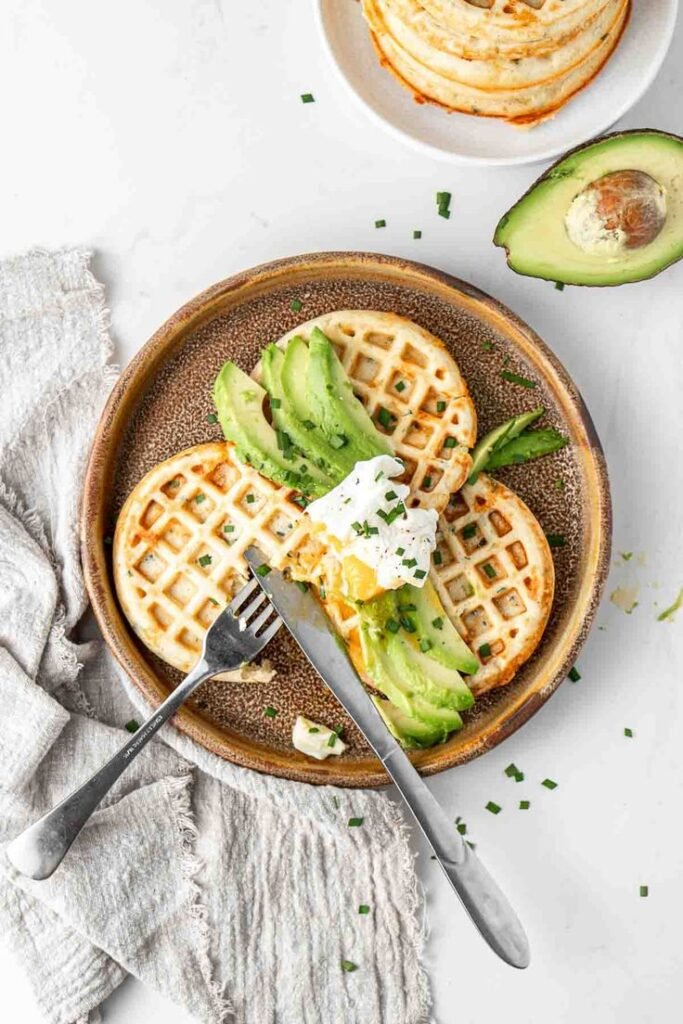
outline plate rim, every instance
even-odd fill
[[[590,502],[593,544],[573,611],[571,640],[543,684],[520,698],[513,709],[503,709],[482,734],[444,756],[442,746],[409,755],[423,775],[432,775],[466,762],[496,746],[528,721],[561,685],[589,633],[607,578],[611,555],[612,509],[606,459],[593,422],[578,390],[562,363],[535,331],[503,303],[469,283],[427,264],[381,253],[335,251],[302,254],[263,263],[215,283],[186,302],[168,318],[135,355],[118,378],[102,412],[92,444],[85,475],[80,523],[83,572],[91,604],[107,647],[149,705],[154,708],[166,694],[155,674],[142,660],[118,603],[108,564],[106,501],[109,471],[133,406],[145,392],[148,377],[180,348],[186,336],[217,314],[226,296],[246,287],[266,289],[299,271],[303,275],[345,273],[355,269],[368,275],[391,272],[398,281],[407,272],[447,291],[455,291],[513,329],[545,365],[560,386],[558,398],[565,397],[575,427],[580,427],[586,443],[580,446],[587,466],[591,470],[595,489]],[[347,767],[327,762],[297,765],[276,751],[256,751],[252,741],[230,734],[186,706],[173,718],[173,725],[207,750],[234,764],[295,781],[358,788],[385,786],[390,781],[379,761],[371,758]],[[443,752],[441,758],[428,761],[434,750]]]
[[[356,104],[371,120],[394,138],[418,152],[449,163],[462,166],[487,166],[498,167],[531,165],[556,159],[564,153],[600,137],[607,132],[639,102],[657,77],[669,50],[674,34],[678,16],[679,0],[665,0],[669,5],[668,15],[656,55],[633,94],[616,107],[601,126],[592,128],[561,145],[554,145],[539,153],[515,156],[481,157],[448,151],[435,144],[416,137],[381,115],[370,104],[356,89],[338,62],[333,45],[326,30],[324,9],[326,4],[335,0],[312,0],[316,24],[326,57],[334,69],[337,76]],[[591,79],[587,86],[591,86],[595,80]]]

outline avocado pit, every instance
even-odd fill
[[[666,220],[667,206],[665,191],[652,176],[640,170],[627,169],[608,173],[593,181],[574,197],[568,208],[565,218],[565,227],[571,242],[584,252],[594,255],[616,258],[627,251],[639,249],[651,243],[660,233]]]

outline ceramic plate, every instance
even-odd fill
[[[519,129],[498,120],[448,112],[430,104],[418,104],[390,73],[379,65],[359,4],[348,0],[315,0],[320,28],[327,53],[354,97],[368,114],[393,134],[424,152],[458,163],[500,165],[521,164],[550,159],[607,130],[635,104],[652,82],[660,68],[672,38],[679,0],[633,0],[631,17],[619,45],[599,75],[552,119],[530,130]]]
[[[607,572],[610,542],[610,501],[603,455],[587,410],[565,370],[534,332],[498,302],[465,283],[429,267],[388,256],[357,253],[324,253],[282,260],[252,269],[211,287],[184,306],[163,325],[122,374],[105,409],[96,436],[87,472],[82,523],[83,560],[91,600],[103,634],[115,656],[150,703],[157,706],[180,676],[146,650],[128,626],[118,606],[112,582],[110,539],[123,501],[140,478],[158,462],[189,446],[220,438],[219,426],[207,423],[212,382],[225,359],[234,359],[249,373],[265,345],[304,320],[334,309],[361,308],[394,311],[410,318],[439,336],[454,354],[476,402],[480,433],[516,413],[542,403],[551,423],[571,437],[570,447],[530,465],[512,467],[497,474],[526,500],[547,532],[566,535],[566,546],[555,549],[557,584],[553,611],[541,646],[509,686],[485,695],[465,717],[465,727],[444,744],[410,755],[420,770],[428,775],[471,759],[501,741],[528,719],[563,681],[586,636]],[[278,672],[270,684],[211,682],[175,717],[176,726],[220,756],[244,766],[301,781],[356,786],[380,785],[388,781],[383,769],[284,629],[266,649]],[[343,724],[349,750],[341,757],[315,762],[291,748],[291,727],[299,712],[329,725]],[[503,366],[538,382],[534,393],[501,380]],[[267,705],[277,708],[277,718],[263,716]],[[299,313],[290,309],[293,298],[303,303]]]

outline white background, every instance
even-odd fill
[[[505,301],[546,339],[572,374],[587,401],[608,455],[615,509],[615,561],[607,592],[622,584],[637,585],[639,605],[629,617],[606,600],[579,664],[583,679],[564,685],[537,717],[495,752],[433,781],[434,791],[453,816],[462,815],[529,928],[533,965],[520,974],[497,962],[469,925],[435,866],[422,851],[417,866],[427,892],[428,956],[438,1024],[599,1024],[679,1021],[683,983],[680,917],[683,895],[683,620],[660,624],[655,617],[683,585],[681,440],[683,436],[683,262],[651,282],[608,290],[554,289],[550,284],[514,276],[490,241],[495,222],[542,168],[462,169],[415,154],[365,120],[324,59],[308,0],[122,0],[107,4],[73,0],[5,0],[0,11],[1,178],[0,256],[38,246],[83,245],[96,250],[95,274],[106,283],[119,361],[124,363],[171,312],[197,291],[238,270],[279,256],[321,249],[374,249],[420,259],[461,276]],[[674,46],[655,84],[622,125],[683,131],[683,31],[680,23]],[[180,1024],[187,1016],[130,981],[105,1004],[105,1021]],[[27,982],[3,953],[0,958],[4,1014],[25,1024],[40,1021]],[[453,192],[451,220],[436,216],[435,191]],[[512,760],[527,774],[523,785],[506,778],[502,770]],[[483,809],[488,799],[504,807],[496,818]],[[546,775],[560,783],[552,793],[539,785]],[[304,106],[298,96],[311,91],[317,102]],[[530,811],[518,811],[519,798],[531,799]],[[649,899],[639,898],[639,885],[649,884]],[[619,551],[636,552],[627,564]]]

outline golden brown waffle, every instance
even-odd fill
[[[470,449],[476,441],[476,412],[465,382],[456,363],[440,340],[416,324],[393,313],[359,310],[330,312],[307,322],[286,334],[278,343],[282,348],[296,335],[308,340],[314,328],[319,327],[332,342],[358,395],[373,418],[378,430],[388,436],[395,453],[406,465],[404,480],[411,488],[412,504],[441,510],[446,507],[450,495],[463,485],[471,468]],[[386,429],[377,418],[382,407],[393,416],[392,427]]]
[[[554,565],[546,538],[534,515],[517,495],[487,475],[481,473],[475,485],[468,485],[452,497],[448,507],[439,519],[437,551],[431,577],[448,616],[480,661],[480,669],[467,680],[473,692],[477,694],[508,683],[538,645],[550,613],[554,590]],[[337,629],[346,641],[360,674],[369,682],[362,670],[358,632],[358,618],[354,610],[330,597],[324,604]]]
[[[431,575],[448,616],[480,660],[481,668],[467,680],[474,693],[478,694],[508,682],[537,647],[550,614],[554,591],[554,566],[548,542],[537,520],[522,500],[502,484],[482,473],[475,484],[466,486],[456,495],[440,518],[436,562]]]
[[[114,579],[122,609],[142,643],[165,661],[185,673],[196,663],[207,628],[249,577],[243,551],[253,542],[264,554],[267,562],[276,568],[295,567],[304,575],[311,574],[323,548],[309,536],[309,524],[291,498],[292,491],[275,485],[234,458],[232,445],[226,442],[200,445],[182,452],[152,469],[137,485],[125,503],[118,520],[113,549]],[[242,678],[237,672],[220,678]]]

